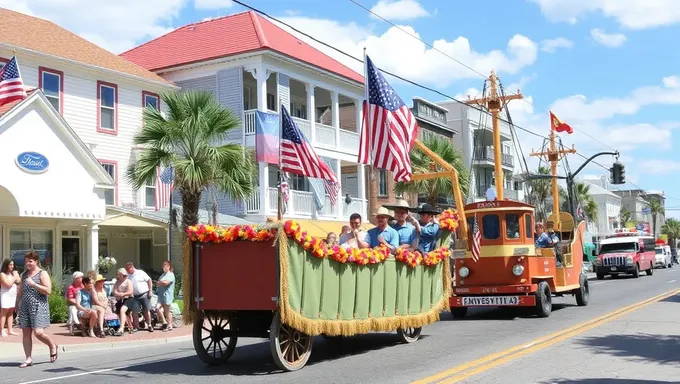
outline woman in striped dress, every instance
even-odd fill
[[[45,344],[50,347],[50,362],[55,362],[58,357],[58,347],[44,330],[50,325],[50,318],[48,298],[51,292],[51,280],[47,272],[38,267],[39,261],[39,256],[35,251],[30,251],[25,254],[25,270],[20,277],[22,281],[17,294],[19,303],[18,314],[18,327],[22,329],[23,333],[23,346],[26,358],[19,368],[25,368],[33,365],[32,354],[32,350],[33,344],[32,335]]]

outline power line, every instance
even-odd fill
[[[233,2],[264,16],[280,24],[285,26],[298,33],[338,53],[363,64],[363,60],[352,55],[332,45],[318,39],[296,28],[291,25],[280,20],[259,9],[249,5],[239,0],[233,0]],[[380,69],[381,72],[407,83],[441,96],[445,98],[466,106],[481,113],[491,116],[490,112],[480,107],[470,105],[447,94],[433,88],[426,86],[393,73]],[[515,124],[508,120],[498,116],[499,120],[524,132],[543,139],[549,139],[547,137]],[[593,163],[608,171],[609,169],[601,164],[593,161]],[[629,181],[628,183],[643,191],[645,190]],[[578,152],[576,154],[585,159],[589,158]],[[458,63],[465,66],[464,63]]]
[[[411,33],[382,16],[355,0],[349,0],[350,2],[363,9],[369,13],[396,28],[407,35],[421,42],[433,50],[441,54],[469,70],[479,75],[485,79],[488,77],[477,70],[443,51],[435,47],[431,44],[418,36]],[[614,150],[616,149],[594,137],[583,130],[577,129],[578,131],[607,148]],[[529,105],[533,106],[533,103],[526,99],[522,98],[521,100]],[[511,91],[507,92],[518,96],[518,93],[514,93]]]

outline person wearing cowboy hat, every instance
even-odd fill
[[[416,250],[418,246],[417,241],[417,235],[415,225],[417,225],[416,219],[408,214],[411,208],[405,200],[399,198],[395,205],[384,205],[385,208],[393,210],[396,221],[392,226],[399,235],[399,248],[405,248],[411,251]]]
[[[419,214],[419,221],[415,221],[415,228],[418,235],[418,250],[422,253],[430,252],[436,248],[437,240],[440,234],[440,229],[439,222],[436,216],[442,212],[436,210],[428,202],[413,210]]]
[[[378,209],[376,213],[376,226],[368,231],[368,242],[370,247],[374,248],[380,245],[386,245],[393,253],[399,246],[399,235],[396,230],[389,226],[388,222],[391,216],[389,210],[383,206]]]

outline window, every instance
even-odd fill
[[[100,81],[97,81],[97,98],[98,102],[97,131],[102,133],[113,134],[117,134],[117,90],[118,92],[117,85]]]
[[[63,72],[41,67],[39,69],[39,87],[43,92],[52,106],[61,114],[63,109],[63,83],[64,79]]]
[[[520,215],[516,214],[505,214],[506,226],[506,239],[520,239]]]
[[[386,171],[381,169],[378,173],[378,196],[383,196],[383,197],[388,195],[388,188],[387,173]]]
[[[308,191],[309,187],[307,179],[303,176],[296,174],[290,174],[288,179],[289,187],[291,190],[302,191]]]
[[[484,238],[490,240],[495,240],[500,238],[500,220],[498,215],[494,214],[488,214],[483,217],[482,222],[482,233]]]
[[[24,257],[26,252],[32,250],[38,253],[40,262],[42,268],[47,268],[53,266],[53,231],[48,229],[10,229],[9,233],[10,237],[9,245],[10,257],[14,262],[17,269],[24,270]]]
[[[276,101],[275,96],[271,94],[267,94],[267,109],[273,111],[277,111],[277,105]]]
[[[532,218],[530,214],[529,215],[528,213],[524,215],[525,225],[525,234],[526,238],[531,239],[533,238],[534,229],[533,228]]]
[[[143,188],[144,192],[144,206],[148,208],[155,208],[156,204],[156,180],[155,178]]]
[[[142,92],[143,104],[143,108],[150,107],[157,110],[158,111],[160,111],[160,100],[159,95],[158,95],[154,93],[144,91]]]
[[[103,160],[99,160],[102,165],[104,169],[113,179],[115,184],[113,188],[107,188],[105,191],[105,205],[116,205],[117,185],[117,162],[113,161]]]

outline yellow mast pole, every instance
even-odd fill
[[[554,128],[551,123],[551,128],[549,136],[549,147],[548,151],[542,152],[534,152],[530,153],[530,156],[541,157],[545,158],[551,165],[551,174],[553,209],[553,214],[555,214],[556,220],[554,224],[554,228],[557,232],[561,230],[559,194],[559,188],[557,176],[557,165],[564,155],[576,153],[575,147],[569,148],[557,149],[556,144],[556,134]]]
[[[479,105],[488,109],[492,116],[494,163],[494,170],[496,189],[496,196],[497,200],[504,200],[504,175],[502,167],[502,158],[500,132],[500,127],[499,114],[504,106],[511,100],[522,99],[523,96],[518,89],[517,94],[504,96],[499,95],[497,83],[497,77],[493,69],[488,79],[489,83],[489,91],[488,96],[484,97],[471,99],[469,95],[466,104],[474,104]]]

